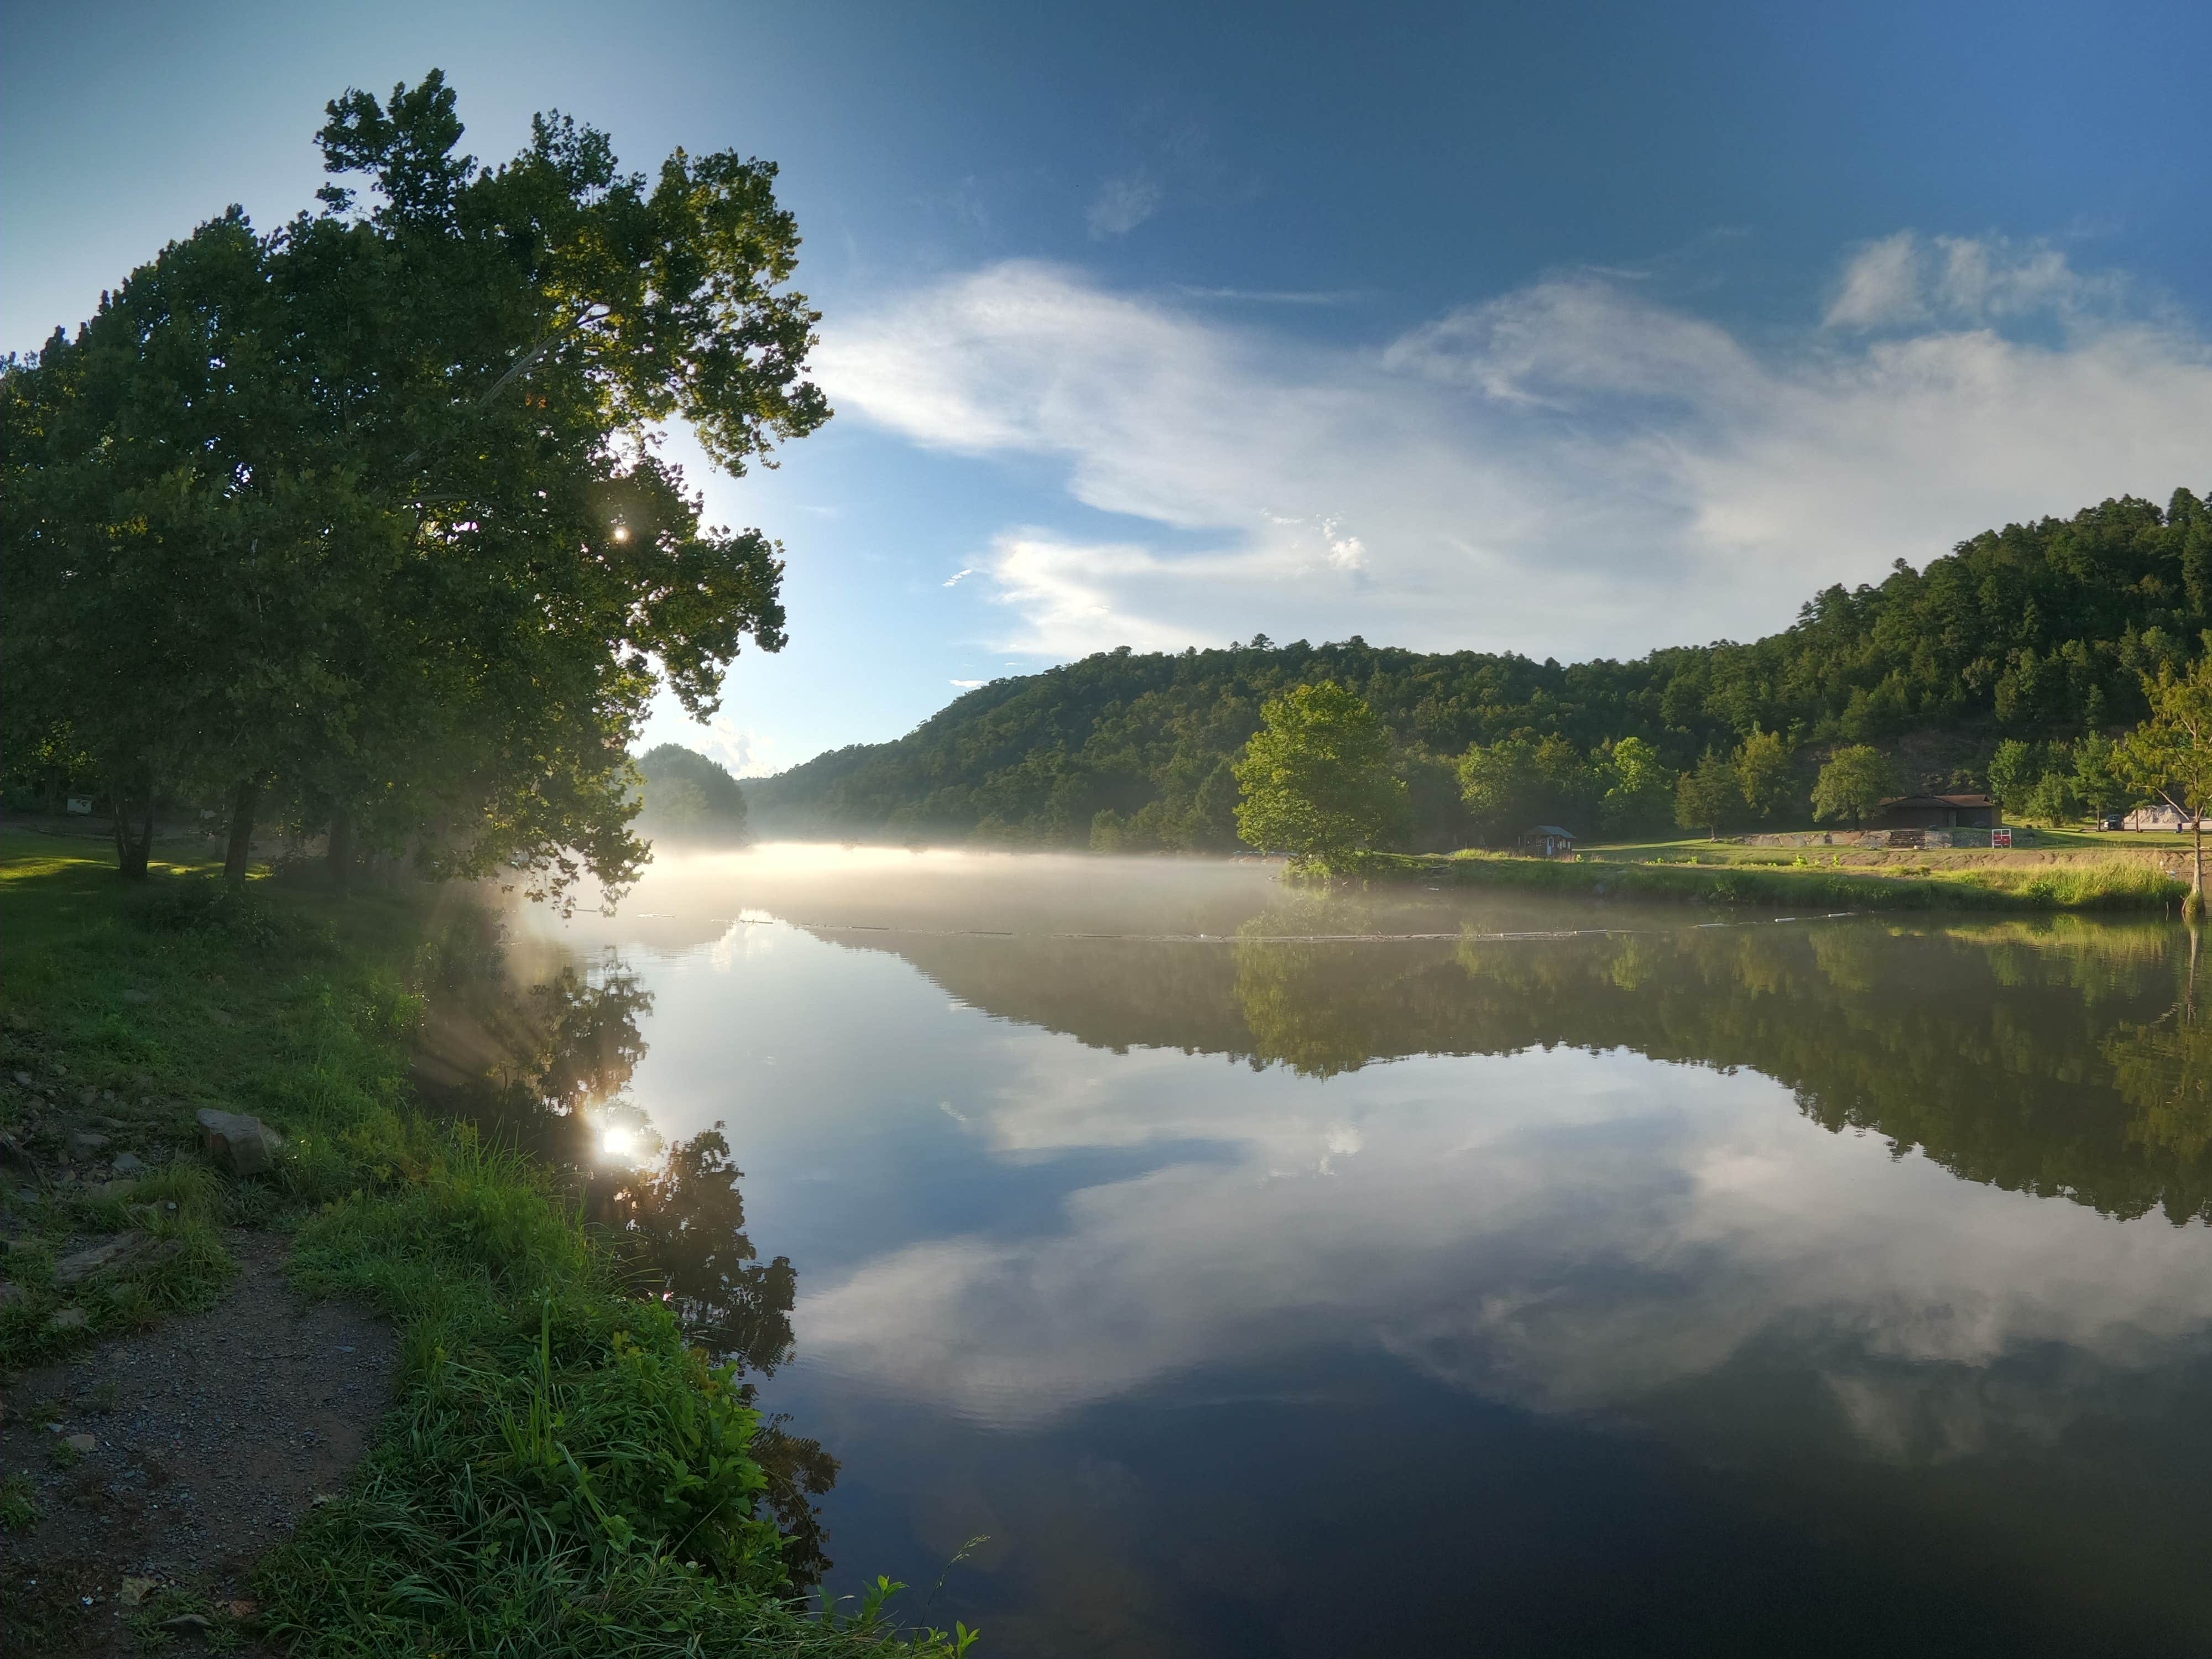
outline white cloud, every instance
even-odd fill
[[[2200,329],[2130,302],[2124,282],[2075,271],[2058,253],[1996,242],[1902,236],[1853,255],[1822,326],[1811,317],[1793,341],[1754,344],[1609,276],[1565,276],[1456,310],[1374,351],[1334,349],[1198,314],[1161,297],[1112,292],[1063,267],[1014,261],[949,281],[827,333],[817,362],[837,404],[930,448],[1055,459],[1073,502],[1139,521],[1124,532],[1009,526],[979,564],[1015,617],[999,648],[1056,658],[1121,644],[1156,649],[1267,633],[1578,656],[1774,629],[1818,586],[1878,579],[1898,556],[1920,563],[1982,527],[2206,481],[2203,433],[2212,428],[2212,354]]]
[[[965,578],[978,574],[975,567],[966,567],[957,572],[941,585],[948,588],[951,587]]]
[[[1953,325],[1976,326],[2045,313],[2063,322],[2118,316],[2130,301],[2130,286],[2117,275],[2077,273],[2062,252],[2042,244],[2019,246],[2004,239],[1923,238],[1903,231],[1864,246],[1848,262],[1824,322],[1830,328],[1870,330],[1937,320]]]
[[[1957,1456],[2001,1434],[2053,1437],[2095,1390],[1989,1389],[1982,1379],[2005,1357],[2063,1346],[2076,1376],[2160,1365],[2201,1339],[2212,1310],[2200,1239],[2154,1218],[2121,1224],[2078,1206],[1965,1182],[1923,1158],[1895,1162],[1883,1139],[1828,1134],[1770,1079],[1563,1049],[1476,1060],[1420,1058],[1323,1084],[1278,1073],[1231,1074],[1169,1049],[1103,1059],[1064,1038],[1012,1040],[993,1060],[1012,1060],[966,1121],[1000,1155],[1195,1141],[1236,1151],[1228,1159],[1180,1164],[1070,1194],[1058,1228],[1019,1239],[979,1236],[923,1242],[882,1255],[805,1297],[796,1313],[803,1352],[840,1375],[997,1425],[1028,1425],[1203,1366],[1263,1365],[1282,1352],[1378,1346],[1448,1385],[1541,1412],[1631,1417],[1767,1340],[1797,1345],[1820,1368],[1863,1450],[1900,1462]]]
[[[655,704],[639,737],[639,748],[648,749],[664,742],[678,744],[719,763],[738,778],[767,776],[791,763],[780,755],[776,739],[750,726],[740,726],[729,715],[719,715],[703,726],[690,719],[672,698],[664,698]]]
[[[1093,240],[1107,240],[1124,236],[1152,216],[1159,207],[1162,193],[1158,185],[1141,175],[1106,180],[1093,199],[1086,213],[1086,224]]]
[[[949,683],[957,688],[965,690],[980,688],[985,682],[976,679],[951,678]]]

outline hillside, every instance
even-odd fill
[[[1806,766],[1834,744],[1875,743],[1915,787],[1978,786],[1996,744],[2008,737],[2049,744],[2130,723],[2142,714],[2139,674],[2195,657],[2212,627],[2212,508],[2185,489],[2166,505],[2118,498],[2074,515],[1984,532],[1917,571],[1901,562],[1880,586],[1830,586],[1804,605],[1792,627],[1761,640],[1659,649],[1639,659],[1576,664],[1473,653],[1426,654],[1366,644],[1251,643],[1171,655],[1119,650],[970,691],[896,742],[837,750],[748,787],[756,830],[779,835],[884,835],[1085,845],[1103,811],[1128,845],[1232,846],[1231,759],[1255,727],[1261,702],[1290,684],[1333,678],[1364,696],[1391,731],[1416,796],[1419,845],[1450,845],[1470,836],[1449,763],[1473,745],[1527,732],[1589,750],[1631,735],[1654,744],[1677,767],[1759,729],[1785,732]]]

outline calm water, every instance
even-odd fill
[[[600,1071],[547,1085],[630,1179],[696,1322],[749,1362],[763,1403],[843,1464],[820,1504],[835,1590],[880,1571],[909,1581],[908,1616],[964,1540],[988,1534],[927,1610],[982,1626],[989,1656],[2212,1653],[2212,1069],[2182,930],[2113,923],[1737,918],[1427,893],[1312,896],[1254,866],[804,849],[696,859],[655,870],[613,917],[544,928],[574,964]]]

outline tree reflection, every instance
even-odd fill
[[[438,972],[416,1067],[417,1091],[485,1134],[567,1174],[591,1223],[616,1247],[639,1293],[670,1305],[689,1340],[744,1376],[768,1376],[792,1357],[796,1271],[785,1255],[763,1261],[747,1235],[740,1178],[723,1125],[667,1146],[625,1091],[647,1048],[640,1026],[653,999],[613,955],[585,968],[564,962],[534,986],[515,988],[492,953],[468,951],[469,972]],[[830,1565],[816,1500],[833,1486],[840,1465],[816,1439],[791,1432],[785,1415],[765,1416],[753,1443],[795,1584],[816,1583]],[[747,1379],[739,1387],[749,1404],[756,1401],[756,1383]]]
[[[1531,1048],[1626,1048],[1662,1061],[1759,1071],[1790,1088],[1806,1115],[1831,1131],[1874,1132],[1971,1180],[2081,1202],[2120,1218],[2161,1210],[2174,1222],[2212,1217],[2212,1133],[2203,1016],[2172,1007],[2188,969],[2181,935],[2169,927],[2074,917],[1897,921],[1866,918],[1704,927],[1616,911],[1618,931],[1538,937],[1517,914],[1449,939],[1364,939],[1379,918],[1402,931],[1410,919],[1353,896],[1290,894],[1243,926],[1233,943],[909,935],[850,940],[853,948],[896,950],[969,1005],[1115,1049],[1146,1044],[1217,1054],[1325,1079],[1402,1055],[1505,1054]]]
[[[2212,1024],[2197,1007],[2196,981],[2202,933],[2191,927],[2188,980],[2182,999],[2157,1020],[2146,1024],[2124,1024],[2106,1042],[2104,1052],[2113,1066],[2118,1091],[2136,1111],[2126,1131],[2130,1141],[2167,1153],[2185,1164],[2201,1163],[2212,1147]]]

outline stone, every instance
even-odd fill
[[[89,1156],[105,1150],[109,1143],[109,1138],[105,1134],[90,1131],[78,1131],[69,1136],[71,1151],[79,1156]]]
[[[129,1005],[142,1006],[151,1004],[157,1000],[157,994],[145,989],[132,988],[125,989],[121,994],[123,1001]]]
[[[158,1587],[158,1580],[149,1577],[125,1577],[121,1583],[118,1599],[124,1607],[137,1607]]]
[[[118,1177],[134,1177],[148,1173],[151,1167],[132,1152],[126,1151],[118,1155],[111,1164],[112,1173]]]
[[[98,1449],[98,1442],[95,1436],[88,1432],[81,1432],[66,1436],[64,1442],[79,1454],[89,1454]]]
[[[83,1329],[88,1323],[88,1315],[81,1309],[66,1308],[54,1314],[47,1322],[47,1330],[56,1333]]]
[[[282,1137],[257,1117],[204,1108],[196,1114],[207,1148],[218,1164],[234,1176],[249,1176],[270,1170],[283,1144]]]
[[[27,1298],[27,1294],[22,1286],[11,1281],[0,1281],[0,1310],[9,1308]]]
[[[62,1258],[56,1265],[53,1283],[58,1287],[70,1288],[134,1254],[145,1241],[145,1234],[134,1230]]]
[[[204,1615],[195,1613],[185,1613],[163,1620],[160,1627],[164,1630],[183,1632],[205,1632],[212,1628],[211,1620]]]

